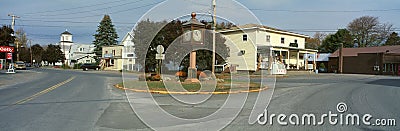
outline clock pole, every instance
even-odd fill
[[[191,20],[186,23],[183,24],[184,31],[185,30],[189,30],[191,31],[190,40],[190,44],[193,48],[190,54],[190,63],[188,69],[188,78],[184,81],[187,82],[193,83],[195,82],[199,82],[199,80],[197,78],[196,58],[196,51],[194,47],[197,46],[198,46],[199,43],[203,44],[203,37],[204,37],[202,32],[199,33],[199,30],[206,28],[204,27],[205,25],[197,21],[196,17],[196,13],[192,12],[191,17],[192,17]]]

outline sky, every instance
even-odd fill
[[[54,44],[60,41],[60,34],[66,30],[73,34],[74,43],[91,44],[94,39],[93,35],[95,32],[99,23],[105,14],[110,15],[119,37],[119,42],[128,32],[132,30],[137,22],[145,19],[156,20],[154,21],[179,19],[183,20],[188,19],[191,12],[198,12],[198,19],[210,19],[211,7],[211,0],[106,0],[2,0],[0,3],[0,25],[11,25],[11,18],[7,14],[13,14],[20,17],[16,19],[15,25],[15,29],[23,29],[33,44],[42,44],[40,45]],[[400,31],[400,0],[236,0],[216,0],[218,21],[229,21],[235,24],[240,25],[251,23],[261,24],[272,27],[312,36],[315,32],[334,33],[337,29],[346,28],[347,24],[353,20],[362,16],[371,16],[378,17],[380,22],[393,24],[396,32]]]

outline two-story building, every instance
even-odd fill
[[[135,46],[133,41],[133,36],[132,32],[128,32],[123,38],[121,42],[121,46],[122,44],[124,48],[123,49],[122,55],[123,63],[123,68],[124,70],[133,71],[139,70],[137,66],[136,65],[136,56],[134,52],[135,50]]]
[[[60,34],[60,41],[59,45],[61,49],[61,50],[65,56],[65,59],[64,64],[68,65],[68,66],[72,67],[75,65],[73,64],[94,63],[96,62],[95,59],[96,56],[94,52],[95,47],[91,44],[78,44],[73,42],[73,36],[70,32],[66,31]],[[60,63],[56,63],[56,65],[62,65],[61,61]]]
[[[234,44],[226,44],[230,49],[230,57],[227,58],[227,62],[232,65],[236,65],[236,69],[239,71],[256,71],[260,69],[269,69],[272,62],[274,61],[278,61],[285,64],[286,68],[296,70],[305,69],[303,70],[311,69],[315,69],[315,58],[313,63],[308,63],[307,59],[305,54],[316,54],[318,50],[308,49],[305,48],[305,41],[309,36],[305,35],[282,30],[261,25],[253,24],[248,24],[241,26],[233,27],[229,29],[220,30],[219,33],[223,34],[226,39],[226,42],[230,42]],[[243,58],[246,62],[242,62]]]
[[[100,64],[102,69],[105,70],[122,70],[123,68],[123,61],[122,57],[124,46],[122,45],[111,45],[109,46],[103,46],[102,49],[102,58]]]

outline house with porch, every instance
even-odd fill
[[[124,46],[122,45],[111,45],[109,46],[103,46],[102,49],[102,57],[100,63],[101,68],[104,70],[122,70],[123,68],[123,60],[122,58]]]
[[[247,25],[233,27],[229,29],[226,29],[218,31],[220,33],[226,38],[226,42],[230,42],[234,44],[226,44],[230,49],[230,55],[227,59],[227,62],[232,65],[235,65],[238,71],[256,71],[262,69],[270,69],[272,64],[271,63],[277,61],[283,63],[287,69],[298,70],[315,70],[315,58],[312,63],[308,63],[307,54],[315,54],[319,51],[311,49],[306,49],[305,44],[306,38],[309,38],[309,36],[292,32],[282,30],[261,25],[255,24],[245,24]],[[244,59],[247,63],[242,63],[240,59]]]

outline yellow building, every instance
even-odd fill
[[[230,49],[230,57],[227,58],[227,62],[232,65],[236,65],[236,70],[249,71],[255,71],[259,69],[269,69],[272,62],[279,61],[285,64],[286,68],[289,69],[300,70],[315,69],[315,59],[313,63],[307,63],[307,58],[304,58],[305,54],[316,54],[318,50],[308,49],[305,48],[305,41],[309,36],[273,28],[261,25],[252,24],[245,25],[219,31],[218,32],[222,34],[226,38],[226,42],[235,43],[233,44],[226,44]],[[246,62],[242,62],[243,58]]]
[[[103,70],[122,70],[123,68],[123,61],[122,57],[123,51],[124,46],[122,45],[113,45],[109,46],[103,46],[102,49],[102,59],[100,63],[101,66]]]

